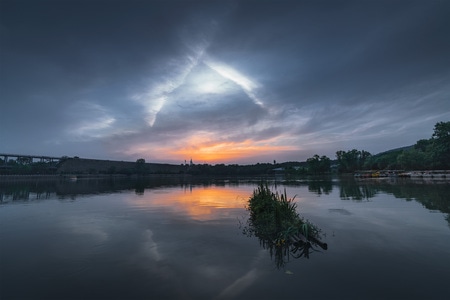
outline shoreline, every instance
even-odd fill
[[[134,174],[130,175],[122,174],[27,174],[6,174],[0,175],[0,182],[4,181],[25,180],[35,179],[42,180],[59,180],[57,179],[67,180],[92,179],[97,179],[120,178],[127,178],[134,179],[150,177],[169,177],[192,176],[188,174],[154,174],[138,175]]]

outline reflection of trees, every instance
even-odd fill
[[[309,192],[315,193],[320,196],[320,195],[325,194],[327,195],[331,193],[333,189],[333,184],[334,184],[332,176],[322,175],[318,175],[316,176],[307,176],[301,177],[289,176],[282,180],[282,185],[287,186],[302,186],[307,185]],[[277,182],[275,182],[276,187]]]
[[[15,201],[26,201],[34,199],[48,199],[57,192],[51,182],[45,181],[40,182],[32,182],[34,183],[26,182],[10,182],[6,183],[4,182],[0,183],[0,203],[4,202]]]
[[[344,200],[362,200],[372,198],[379,192],[390,194],[397,198],[401,198],[410,201],[414,200],[420,203],[426,208],[430,210],[437,210],[443,213],[447,214],[446,219],[450,224],[450,184],[448,181],[444,182],[434,181],[421,181],[408,179],[394,178],[395,179],[377,180],[370,179],[362,181],[348,180],[340,180],[340,197]]]
[[[369,185],[365,184],[357,184],[353,181],[341,181],[340,184],[340,195],[341,199],[346,200],[367,200],[370,198],[374,197],[377,192],[377,190],[373,187]]]
[[[312,181],[308,181],[308,190],[311,192],[317,193],[318,195],[325,194],[329,194],[332,190],[332,181],[330,180],[310,180]]]
[[[143,194],[145,189],[166,186],[183,186],[187,184],[183,177],[163,177],[122,178],[118,177],[79,179],[75,181],[65,178],[42,179],[26,180],[18,180],[0,181],[0,202],[21,201],[26,201],[30,200],[57,197],[64,200],[67,197],[74,199],[80,195],[85,195],[107,193],[113,193],[122,190],[133,190],[138,194]]]
[[[381,188],[384,192],[392,194],[397,198],[402,198],[408,201],[414,200],[422,204],[426,208],[430,210],[437,210],[443,213],[447,214],[446,219],[450,226],[450,182],[442,182],[440,183],[436,182],[414,181],[406,179],[407,180],[399,180],[393,184],[386,183],[381,186]]]
[[[134,184],[135,193],[138,195],[144,195],[145,190],[146,186],[146,182],[143,180],[137,180]]]
[[[248,202],[247,208],[250,212],[250,216],[247,222],[247,226],[243,226],[243,233],[250,237],[253,236],[257,237],[264,249],[268,249],[272,258],[274,258],[277,268],[283,267],[290,257],[297,258],[303,257],[308,258],[312,251],[318,251],[317,248],[327,249],[327,244],[323,243],[319,240],[321,230],[309,222],[300,217],[296,211],[296,205],[293,200],[287,198],[286,193],[282,194],[272,192],[267,185],[261,184],[253,193]]]
[[[222,185],[237,186],[243,182],[236,179],[217,179],[210,177],[200,178],[196,178],[188,176],[174,176],[157,175],[153,176],[99,177],[80,178],[73,180],[68,177],[63,177],[24,179],[5,178],[6,180],[0,178],[0,203],[4,203],[14,201],[25,201],[55,197],[62,199],[76,199],[77,196],[84,195],[111,193],[124,190],[132,190],[139,195],[143,195],[146,189],[165,187],[179,187],[183,188],[195,186],[200,186],[207,187],[213,185]],[[247,181],[248,184],[254,181]]]

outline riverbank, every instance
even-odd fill
[[[87,179],[104,179],[113,178],[115,179],[128,178],[132,179],[143,178],[180,177],[191,176],[187,174],[152,174],[140,175],[134,174],[130,175],[120,174],[42,174],[22,175],[15,175],[0,175],[0,182],[11,181],[15,181],[44,180],[69,180],[71,181]]]
[[[390,170],[385,170],[383,171],[359,171],[354,173],[354,177],[359,179],[360,178],[389,178],[396,177],[416,179],[444,180],[450,180],[450,170],[422,170],[418,171]]]

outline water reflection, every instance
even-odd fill
[[[164,203],[168,205],[176,205],[187,209],[192,201],[204,209],[203,213],[191,211],[193,216],[209,214],[207,207],[217,206],[222,207],[230,206],[242,208],[242,199],[235,201],[240,195],[230,195],[224,190],[200,190],[199,187],[209,188],[211,186],[221,187],[260,183],[259,178],[247,179],[229,179],[197,178],[178,176],[156,176],[154,177],[132,178],[106,178],[84,179],[73,181],[62,178],[24,181],[0,181],[0,204],[21,201],[30,201],[54,198],[75,200],[78,196],[107,193],[113,193],[123,190],[134,190],[135,194],[143,196],[147,199],[152,199],[153,203]],[[329,177],[298,180],[282,180],[274,181],[274,185],[297,186],[307,186],[309,191],[319,196],[330,194],[334,188],[338,189],[341,200],[364,201],[369,201],[380,193],[387,193],[409,201],[414,200],[421,203],[426,209],[435,210],[448,214],[446,218],[450,226],[450,181],[426,181],[395,178],[364,180],[355,180],[351,178],[341,178],[337,180]],[[179,199],[175,200],[178,196],[171,199],[161,195],[156,199],[145,194],[162,187],[180,187]],[[183,195],[193,191],[193,186],[195,186],[194,198],[203,200],[187,200]],[[148,205],[149,201],[142,199],[140,205]]]
[[[311,236],[307,238],[302,234],[295,235],[288,241],[277,241],[276,236],[270,237],[266,237],[257,230],[251,233],[248,233],[255,229],[246,228],[242,231],[250,237],[257,236],[261,245],[264,249],[269,251],[271,257],[274,261],[277,268],[284,268],[287,262],[289,262],[291,258],[297,259],[302,257],[309,259],[311,254],[314,252],[321,252],[320,248],[327,251],[328,245]]]
[[[396,178],[385,178],[356,180],[352,177],[342,177],[338,179],[334,179],[327,177],[322,178],[315,178],[307,180],[291,180],[286,182],[286,185],[293,186],[297,186],[308,185],[308,191],[314,193],[319,196],[330,194],[334,188],[338,189],[341,200],[364,201],[368,201],[380,194],[384,193],[391,194],[395,197],[409,201],[416,201],[420,203],[429,210],[435,210],[447,214],[445,218],[450,226],[450,181],[435,181],[418,179]]]
[[[312,180],[308,182],[308,190],[311,192],[318,194],[318,195],[325,194],[327,195],[331,193],[333,188],[333,181],[330,179],[325,179],[323,180]]]
[[[220,186],[212,185],[207,188],[200,186],[186,185],[179,188],[174,188],[167,192],[167,190],[154,189],[141,194],[142,197],[130,199],[129,203],[133,206],[141,208],[154,208],[158,207],[166,210],[175,211],[179,214],[188,216],[192,219],[201,221],[217,219],[221,217],[221,212],[228,213],[229,209],[243,209],[245,205],[245,199],[248,195],[248,190],[242,191],[238,189],[231,189]]]
[[[243,226],[243,233],[250,237],[254,236],[258,238],[264,249],[268,249],[271,257],[275,260],[276,268],[284,267],[290,257],[297,258],[303,257],[308,258],[312,252],[319,251],[317,247],[327,250],[327,244],[320,241],[321,234],[321,230],[314,225],[300,217],[297,211],[297,205],[294,201],[295,197],[290,199],[287,197],[286,190],[282,193],[274,192],[268,187],[267,183],[261,183],[253,192],[247,203],[247,208],[249,215],[246,226]]]
[[[339,188],[340,194],[340,198],[343,200],[358,200],[356,201],[368,200],[374,197],[378,191],[378,190],[374,189],[367,185],[355,184],[357,183],[347,180],[343,180],[345,181],[340,182]]]
[[[258,245],[256,238],[248,239],[235,224],[249,214],[243,209],[259,179],[211,179],[201,180],[180,178],[103,179],[64,181],[0,182],[0,219],[5,226],[0,226],[0,293],[6,299],[174,299],[182,298],[201,299],[231,298],[236,299],[295,299],[300,296],[309,299],[357,298],[364,294],[375,299],[426,298],[440,299],[444,294],[449,271],[441,263],[449,260],[448,227],[441,214],[430,214],[427,209],[449,212],[448,184],[426,184],[408,181],[389,181],[321,180],[275,181],[282,191],[285,186],[290,195],[298,195],[299,212],[319,225],[326,232],[331,251],[322,256],[313,250],[324,251],[310,239],[311,246],[300,236],[294,236],[289,247],[277,238],[268,238],[258,231],[261,244],[267,251]],[[288,262],[292,277],[276,271],[274,262],[280,266]],[[345,197],[340,198],[341,185],[345,186]],[[341,276],[335,277],[336,270],[341,270]],[[348,288],[348,278],[355,284]],[[423,251],[423,245],[427,245],[427,256]],[[275,259],[270,262],[269,251]],[[408,201],[397,201],[394,196]]]
[[[184,215],[196,220],[210,220],[219,218],[224,209],[238,209],[242,210],[245,206],[245,199],[248,198],[249,190],[239,191],[239,181],[221,180],[215,180],[211,178],[199,179],[180,176],[171,177],[132,178],[116,178],[86,179],[73,181],[61,179],[53,180],[18,181],[0,182],[0,204],[35,201],[44,199],[75,200],[81,196],[101,194],[111,194],[127,190],[133,191],[138,197],[128,197],[128,202],[131,206],[141,209],[149,209],[158,208]],[[228,189],[226,185],[236,186],[236,189]]]
[[[405,199],[407,201],[416,201],[420,203],[429,210],[433,210],[448,214],[445,218],[450,226],[450,182],[446,181],[425,181],[391,178],[392,179],[372,180],[362,180],[358,181],[352,180],[342,180],[339,185],[340,191],[340,196],[342,200],[357,200],[355,201],[369,200],[378,194],[383,193],[391,194],[397,198]]]
[[[207,180],[199,180],[187,177],[179,176],[156,176],[152,177],[138,177],[134,178],[130,177],[83,178],[75,180],[59,177],[48,179],[18,180],[0,180],[0,203],[19,201],[30,201],[38,199],[49,199],[55,197],[61,199],[68,198],[75,199],[79,196],[109,193],[115,193],[124,190],[133,190],[138,195],[143,195],[146,189],[151,189],[163,187],[178,186],[183,188],[193,185],[198,185],[209,186],[213,184],[217,185],[217,181],[211,179]]]
[[[100,178],[91,178],[72,180],[67,178],[59,177],[48,179],[20,180],[0,180],[0,203],[16,201],[29,201],[37,199],[47,199],[55,197],[61,199],[68,198],[75,199],[77,196],[108,193],[114,193],[123,190],[135,190],[135,194],[143,194],[146,188],[155,188],[165,186],[185,186],[189,180],[180,176],[167,177],[169,176],[156,176],[154,177],[132,178],[118,178],[114,177]]]

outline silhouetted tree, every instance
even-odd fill
[[[437,167],[446,169],[450,168],[450,122],[437,122],[434,128],[434,132],[432,136],[432,157]]]
[[[146,171],[145,159],[141,158],[139,159],[137,159],[136,164],[136,173],[139,174],[144,174]]]
[[[323,156],[319,157],[320,156],[316,154],[312,157],[307,159],[307,164],[309,173],[317,174],[321,173],[325,173],[330,171],[331,161],[327,156]]]

